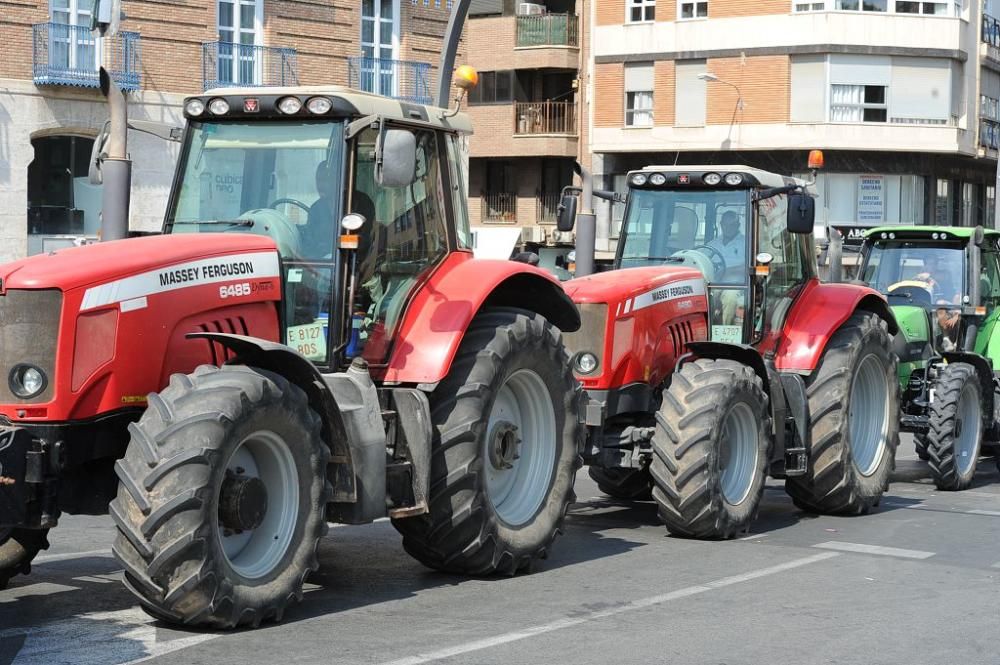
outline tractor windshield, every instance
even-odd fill
[[[336,240],[340,185],[339,178],[343,152],[342,122],[293,121],[257,122],[193,122],[183,155],[180,186],[167,218],[168,231],[173,233],[230,232],[265,234],[274,238],[284,259],[325,259],[333,256]]]
[[[947,304],[960,305],[966,292],[966,253],[961,243],[907,241],[899,240],[876,240],[869,247],[863,269],[862,278],[869,286],[889,296],[891,304],[904,304],[904,302],[929,308],[934,305]]]

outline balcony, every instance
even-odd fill
[[[99,68],[103,63],[114,81],[125,91],[137,91],[141,85],[141,48],[140,35],[135,32],[119,32],[112,38],[98,38],[87,27],[58,23],[41,23],[33,26],[33,80],[36,85],[54,85],[99,88]]]
[[[564,135],[575,136],[577,132],[576,127],[576,105],[572,102],[561,102],[546,101],[542,102],[521,102],[515,103],[515,118],[514,135]]]
[[[348,59],[349,86],[356,89],[412,103],[423,104],[432,104],[430,64],[419,62],[354,56]]]
[[[482,193],[480,204],[482,222],[492,224],[517,224],[517,194],[512,192]]]
[[[211,42],[203,44],[203,81],[205,90],[222,87],[236,86],[242,87],[298,86],[297,59],[297,51],[292,48],[283,48],[225,42]]]
[[[546,15],[522,16],[516,16],[516,48],[525,48],[559,46],[577,48],[579,44],[578,37],[578,17],[570,14],[544,14]]]

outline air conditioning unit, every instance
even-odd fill
[[[527,226],[522,228],[521,235],[521,242],[526,243],[545,243],[545,229],[535,226]]]
[[[572,244],[575,240],[575,233],[571,231],[564,232],[562,231],[555,230],[551,232],[551,242],[559,244]]]
[[[541,15],[546,13],[546,9],[544,5],[533,3],[522,2],[518,4],[517,11],[517,15],[520,16]]]

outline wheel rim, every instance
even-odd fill
[[[739,505],[747,499],[753,486],[756,473],[758,458],[759,431],[753,410],[746,403],[740,403],[733,406],[726,415],[722,424],[722,444],[720,452],[721,488],[724,499],[731,505]]]
[[[547,386],[538,374],[531,370],[523,369],[515,372],[508,378],[498,392],[489,418],[486,439],[485,471],[487,495],[498,517],[508,525],[519,526],[530,521],[542,506],[548,495],[556,462],[556,433],[555,410]]]
[[[954,448],[955,464],[959,475],[964,476],[975,468],[978,458],[978,452],[981,427],[981,422],[978,397],[972,385],[966,384],[961,391],[956,410],[956,419],[954,441]]]
[[[266,576],[280,564],[292,542],[299,510],[299,481],[293,456],[286,442],[278,434],[268,431],[258,431],[245,438],[232,454],[226,467],[227,479],[258,479],[266,491],[266,509],[257,528],[239,530],[226,525],[220,515],[217,527],[218,536],[227,561],[234,571],[246,578],[255,579]],[[226,490],[220,489],[219,504],[227,502]]]
[[[852,381],[848,411],[848,424],[850,447],[854,463],[861,474],[867,477],[875,473],[881,462],[886,445],[889,403],[889,389],[887,384],[886,373],[880,360],[874,355],[868,355],[862,361]]]

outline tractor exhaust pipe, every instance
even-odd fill
[[[101,171],[103,183],[102,193],[101,240],[106,241],[125,239],[128,235],[132,164],[128,157],[127,146],[128,119],[127,114],[127,101],[123,93],[104,68],[100,68],[100,90],[108,101],[110,121],[106,151],[102,158]]]
[[[838,230],[830,225],[828,233],[829,282],[834,283],[839,283],[843,281],[843,266],[842,262],[843,248],[843,236]]]
[[[592,174],[579,163],[575,163],[575,169],[582,181],[581,204],[584,208],[577,214],[575,254],[576,258],[576,277],[583,277],[595,273],[596,237],[596,215],[593,208],[594,191]]]

